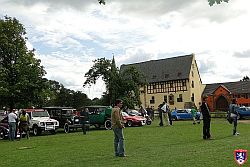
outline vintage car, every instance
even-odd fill
[[[76,113],[76,109],[75,109],[71,107],[44,107],[43,109],[47,110],[51,118],[56,120],[59,121],[60,128],[63,128],[65,133],[69,133],[71,131],[69,130],[80,128],[82,127],[80,120],[80,118]]]
[[[0,140],[8,138],[9,130],[8,121],[7,116],[5,117],[1,117],[0,124]]]
[[[104,126],[104,128],[108,130],[112,129],[111,117],[112,107],[110,106],[100,106],[96,105],[98,106],[85,106],[83,109],[85,110],[87,108],[89,112],[89,117],[90,125],[94,125],[97,128],[101,128],[99,127]]]
[[[171,113],[171,118],[174,120],[188,120],[193,119],[191,111],[191,109],[176,109],[178,110],[173,110]],[[200,114],[201,116],[200,112],[197,112],[196,115],[196,120],[199,120],[200,118]]]
[[[57,129],[59,128],[59,122],[57,120],[53,119],[51,119],[49,114],[47,110],[41,109],[25,109],[25,110],[29,115],[30,119],[30,123],[29,128],[31,130],[35,136],[39,135],[44,131],[48,131],[52,133],[53,134],[55,134]]]
[[[235,110],[238,112],[238,119],[249,118],[250,118],[250,107],[240,107]]]
[[[125,120],[125,125],[129,127],[137,125],[138,126],[142,126],[146,124],[146,118],[145,118],[141,116],[136,116],[138,115],[132,116],[128,115],[126,112],[122,112],[123,119]]]

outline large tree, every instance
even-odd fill
[[[87,78],[83,86],[91,85],[96,83],[96,82],[100,76],[105,83],[106,85],[106,91],[103,95],[100,101],[105,103],[102,104],[104,105],[110,105],[114,103],[115,99],[119,98],[123,99],[125,103],[128,107],[133,108],[135,104],[136,105],[140,105],[141,104],[139,96],[139,88],[140,86],[145,84],[144,79],[145,78],[135,67],[131,67],[123,71],[120,71],[116,66],[114,56],[113,59],[109,60],[105,58],[101,58],[93,61],[95,63],[85,75]]]
[[[63,84],[59,83],[58,81],[52,80],[47,80],[47,85],[48,89],[43,93],[45,93],[47,98],[43,101],[42,106],[56,106],[75,107],[73,108],[79,109],[83,107],[84,106],[89,105],[91,104],[91,100],[88,98],[86,94],[85,94],[80,91],[76,91],[65,88]]]
[[[10,108],[19,107],[26,107],[29,105],[33,105],[39,103],[40,94],[45,87],[43,77],[45,75],[45,71],[43,67],[40,60],[35,58],[34,50],[28,50],[26,43],[27,38],[25,36],[26,34],[24,26],[15,18],[5,16],[4,19],[0,19],[0,102],[2,106],[5,105]]]

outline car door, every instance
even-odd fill
[[[250,108],[248,107],[242,109],[245,109],[243,111],[244,115],[242,116],[246,117],[250,117]]]
[[[179,119],[185,119],[186,118],[186,114],[184,110],[177,110],[177,115]]]
[[[192,119],[192,114],[190,109],[186,109],[185,111],[186,115],[185,114],[186,117],[184,118],[188,119]]]

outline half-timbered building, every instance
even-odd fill
[[[156,109],[163,101],[167,101],[172,109],[176,107],[177,108],[190,108],[192,104],[198,105],[201,99],[201,95],[204,89],[202,83],[197,65],[194,54],[190,55],[176,57],[157,60],[152,60],[144,62],[137,63],[124,65],[121,66],[121,70],[122,70],[130,66],[135,66],[139,71],[143,73],[146,78],[148,84],[145,86],[140,88],[140,97],[143,107],[152,107]]]

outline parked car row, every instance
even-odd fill
[[[53,134],[55,134],[57,129],[59,128],[59,121],[56,120],[51,118],[47,110],[41,109],[25,109],[26,113],[29,115],[30,121],[29,128],[35,136],[38,135],[39,135],[44,131],[48,131],[52,133]],[[3,139],[7,137],[8,135],[9,130],[8,123],[8,119],[6,115],[1,121],[0,119],[0,139]],[[20,136],[23,134],[19,134],[17,130],[17,135]],[[17,113],[18,115],[20,114],[18,113]],[[18,131],[18,128],[17,129]]]
[[[43,132],[47,131],[55,134],[58,128],[63,128],[65,133],[69,133],[72,130],[77,129],[82,127],[80,119],[80,113],[74,109],[70,107],[45,107],[41,109],[25,109],[26,113],[29,114],[30,120],[29,128],[33,135],[39,135]],[[112,107],[108,106],[86,106],[81,110],[88,110],[89,114],[88,113],[89,119],[89,126],[94,126],[97,128],[103,127],[108,130],[112,129],[111,117]],[[151,120],[141,116],[140,117],[138,111],[133,111],[133,114],[129,115],[124,112],[122,114],[125,121],[126,119],[126,126],[133,126],[137,125],[142,126],[146,124],[151,124]],[[7,116],[1,120],[0,118],[0,140],[8,137],[9,130],[8,125],[8,121]],[[21,113],[17,113],[18,115]],[[18,132],[17,133],[19,136]]]

